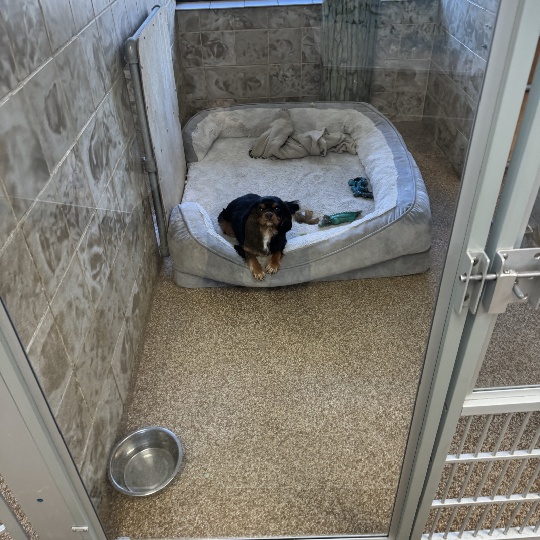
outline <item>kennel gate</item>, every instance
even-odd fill
[[[474,389],[499,314],[504,312],[509,302],[528,303],[528,309],[538,309],[540,301],[540,246],[521,250],[534,202],[540,195],[540,159],[536,142],[540,139],[540,70],[536,69],[514,153],[510,162],[496,213],[491,209],[493,220],[483,234],[472,235],[464,252],[456,287],[459,291],[453,313],[467,312],[467,319],[457,352],[456,368],[443,408],[437,438],[411,538],[427,540],[483,539],[532,540],[540,537],[540,380],[529,386]],[[507,114],[511,122],[493,126],[500,134],[502,125],[517,125],[517,114],[526,85],[525,76],[531,68],[540,30],[540,5],[523,2],[518,8],[522,22],[511,55],[522,75],[506,79],[519,82],[509,87],[501,86],[499,96],[501,119]],[[517,259],[527,261],[528,266],[515,269]],[[509,147],[507,142],[498,149],[503,149],[502,160]],[[500,14],[509,4],[502,0]],[[524,62],[518,67],[518,59]]]

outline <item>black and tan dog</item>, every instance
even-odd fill
[[[274,196],[261,196],[254,194],[248,194],[234,200],[219,214],[218,219],[221,228],[226,235],[236,237],[238,244],[234,246],[239,255],[245,259],[254,278],[262,281],[265,277],[265,273],[274,274],[279,271],[284,248],[286,244],[286,233],[292,228],[292,215],[300,209],[297,201],[285,202]],[[270,255],[264,270],[256,256],[267,256]]]

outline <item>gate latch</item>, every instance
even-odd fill
[[[467,252],[468,262],[468,268],[458,277],[465,285],[463,296],[458,308],[459,314],[465,307],[475,314],[481,300],[488,313],[501,313],[505,312],[507,305],[514,302],[529,303],[533,309],[538,309],[540,302],[540,248],[527,248],[519,249],[502,250],[497,252],[489,273],[487,271],[490,261],[485,252]]]

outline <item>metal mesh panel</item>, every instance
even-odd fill
[[[540,538],[540,447],[540,412],[527,412],[490,415],[465,416],[460,419],[441,478],[437,493],[423,535],[423,539],[482,538]]]

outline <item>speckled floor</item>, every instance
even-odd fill
[[[166,490],[147,498],[130,498],[108,490],[100,511],[110,537],[155,538],[277,536],[387,533],[431,318],[459,188],[459,180],[421,125],[401,122],[400,129],[423,174],[431,200],[434,228],[431,271],[426,274],[386,279],[307,284],[279,289],[217,289],[191,290],[175,287],[166,270],[156,289],[143,351],[118,436],[143,426],[157,424],[171,429],[181,437],[186,451],[182,472]]]

